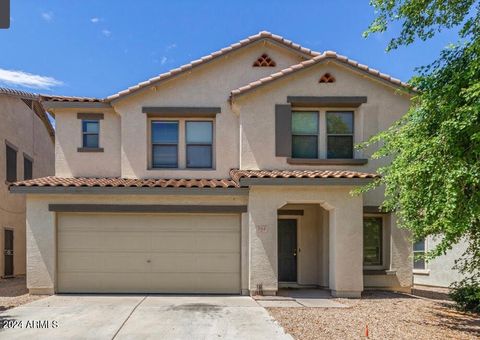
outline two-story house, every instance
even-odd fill
[[[26,228],[25,224],[26,218],[26,205],[24,195],[10,195],[8,188],[10,183],[54,174],[54,130],[42,105],[38,96],[27,92],[5,88],[0,88],[0,117],[2,121],[0,125],[0,140],[2,144],[0,148],[0,245],[1,249],[0,264],[0,277],[10,277],[26,274]]]
[[[44,97],[43,103],[56,118],[56,176],[20,182],[11,187],[12,193],[27,193],[27,215],[28,287],[31,293],[114,292],[196,293],[275,294],[281,286],[329,288],[334,296],[358,297],[364,289],[373,287],[408,291],[412,284],[412,247],[407,233],[397,228],[394,216],[378,212],[383,196],[381,190],[358,196],[351,195],[352,190],[375,179],[380,162],[369,159],[370,152],[356,151],[354,145],[387,128],[408,110],[411,96],[407,84],[333,52],[315,52],[268,32],[262,32],[211,54],[103,99],[78,97]]]

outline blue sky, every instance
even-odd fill
[[[11,0],[11,27],[7,30],[0,30],[0,85],[40,93],[104,97],[217,50],[263,30],[268,30],[316,51],[333,50],[403,80],[408,80],[414,73],[414,68],[435,60],[441,48],[456,40],[455,32],[447,31],[426,42],[419,42],[389,53],[384,52],[390,36],[396,34],[395,30],[382,35],[376,35],[364,40],[362,33],[374,17],[374,11],[368,0],[266,1],[184,1],[68,0]]]

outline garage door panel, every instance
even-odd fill
[[[152,271],[154,273],[186,273],[190,272],[203,273],[223,273],[236,272],[239,265],[238,260],[240,254],[225,254],[221,253],[203,254],[193,253],[183,254],[176,253],[172,254],[153,254],[151,259]]]
[[[150,254],[145,252],[141,253],[109,252],[75,252],[59,252],[58,266],[58,270],[62,272],[71,272],[100,273],[104,272],[135,273],[143,273],[151,271],[151,265],[147,262],[150,258]]]
[[[130,292],[177,293],[240,293],[240,215],[204,214],[78,214],[63,213],[58,215],[58,229],[57,292],[102,292],[125,293]]]
[[[144,251],[147,243],[148,245],[151,241],[151,232],[101,232],[97,230],[87,231],[69,231],[63,230],[58,233],[59,250],[89,250],[94,251],[108,249],[106,250],[119,251]]]
[[[63,273],[58,280],[58,285],[60,292],[77,293],[115,293],[144,292],[151,292],[151,283],[143,276],[133,273],[91,273],[88,275],[81,273]]]
[[[222,251],[229,252],[239,250],[240,241],[240,237],[239,233],[224,233],[202,232],[197,231],[193,232],[179,232],[175,233],[169,232],[166,233],[154,232],[151,237],[152,241],[152,247],[153,251],[164,252],[208,252],[213,250],[218,252]]]
[[[153,288],[154,287],[162,287],[162,292],[169,293],[206,293],[229,294],[239,294],[239,289],[240,275],[237,273],[201,273],[194,276],[188,273],[173,273],[169,275],[159,274],[151,274]]]

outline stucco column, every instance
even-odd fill
[[[277,208],[274,201],[265,200],[255,195],[250,195],[248,207],[248,215],[250,246],[250,268],[249,287],[251,294],[257,290],[257,285],[261,284],[264,295],[275,295],[278,288],[277,259]]]
[[[54,294],[55,280],[56,256],[55,213],[48,211],[48,200],[42,200],[41,197],[34,197],[32,196],[27,198],[26,217],[27,261],[27,287],[31,294]]]
[[[329,210],[330,219],[329,232],[329,287],[333,296],[340,297],[360,297],[363,289],[363,221],[362,200],[358,197],[352,197],[341,204]]]

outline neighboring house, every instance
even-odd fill
[[[380,190],[352,197],[351,190],[375,179],[380,161],[368,159],[373,150],[357,151],[352,146],[387,128],[408,110],[410,103],[409,87],[402,82],[333,52],[316,53],[268,32],[263,32],[104,99],[73,97],[44,96],[43,103],[56,118],[56,176],[15,183],[10,192],[27,194],[28,254],[28,287],[31,293],[116,292],[274,294],[283,286],[329,288],[334,296],[358,297],[365,288],[380,288],[409,291],[412,284],[412,245],[406,231],[397,229],[394,216],[378,212],[384,195]]]
[[[455,268],[455,261],[461,258],[466,250],[467,246],[466,242],[462,241],[457,244],[446,254],[438,257],[432,260],[427,261],[415,255],[421,255],[435,248],[439,241],[439,240],[433,237],[431,237],[413,244],[413,253],[415,257],[413,270],[414,278],[414,284],[417,285],[433,286],[438,287],[448,287],[453,283],[462,279],[463,275],[458,272]]]
[[[39,101],[38,96],[28,93],[11,89],[0,88],[0,117],[2,121],[0,125],[0,139],[2,144],[0,148],[0,245],[1,249],[0,270],[0,277],[12,277],[16,275],[26,274],[26,228],[25,195],[9,195],[8,187],[10,183],[54,174],[54,131],[45,111]]]

